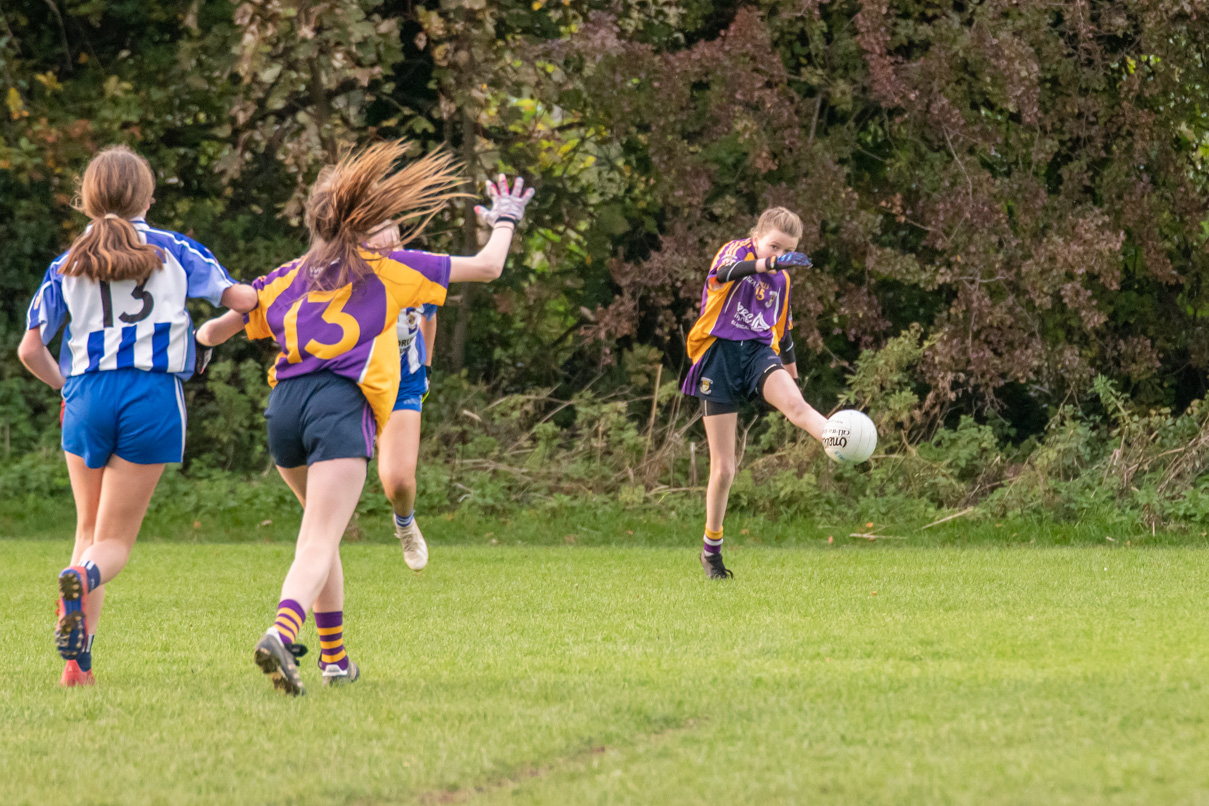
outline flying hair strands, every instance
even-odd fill
[[[351,282],[357,282],[372,271],[363,253],[365,240],[388,220],[401,226],[400,246],[420,235],[448,201],[470,195],[456,189],[463,184],[459,166],[450,154],[439,149],[395,171],[395,165],[414,148],[412,144],[402,140],[372,145],[342,158],[336,165],[324,167],[313,187],[306,205],[305,221],[311,237],[311,245],[302,262],[312,290],[333,290]]]

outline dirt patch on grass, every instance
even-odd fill
[[[632,743],[624,745],[596,745],[584,748],[578,752],[543,763],[524,766],[509,775],[493,778],[481,784],[450,790],[431,790],[420,795],[416,801],[425,806],[446,806],[450,804],[465,804],[481,796],[503,790],[514,789],[529,781],[542,778],[605,753],[612,749],[646,743],[656,743],[667,738],[694,730],[705,721],[705,717],[695,717],[674,724],[657,731],[637,736]]]

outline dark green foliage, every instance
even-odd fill
[[[1206,520],[1204,399],[1209,369],[1209,228],[1202,203],[1209,186],[1209,25],[1195,4],[1165,0],[1097,0],[1072,7],[993,0],[972,4],[904,0],[713,3],[498,2],[96,3],[15,3],[0,10],[0,75],[6,100],[0,127],[0,435],[5,493],[54,496],[66,489],[54,463],[58,398],[22,371],[14,356],[29,298],[49,262],[86,223],[69,209],[74,180],[98,146],[125,141],[149,158],[159,177],[152,221],[197,236],[240,278],[250,279],[301,253],[307,240],[297,221],[304,187],[340,147],[397,135],[453,149],[476,184],[499,169],[524,173],[540,190],[505,277],[488,288],[454,289],[437,339],[437,388],[426,415],[421,505],[499,513],[515,503],[601,496],[635,505],[678,506],[691,479],[690,444],[697,442],[697,484],[707,470],[704,437],[674,387],[708,259],[721,243],[745,233],[764,206],[783,203],[801,212],[816,268],[795,276],[794,315],[807,399],[825,411],[837,402],[870,410],[882,430],[882,456],[868,469],[838,470],[776,417],[751,428],[734,504],[753,513],[836,512],[853,505],[919,520],[976,502],[990,513],[1044,509],[1075,521],[1111,501],[1128,520],[1195,523]],[[191,415],[186,477],[222,487],[220,471],[257,475],[268,468],[261,419],[268,348],[236,338],[187,390]],[[473,252],[477,235],[462,206],[442,215],[419,246],[435,250]]]

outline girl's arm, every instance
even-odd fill
[[[505,174],[500,174],[496,183],[488,182],[487,192],[492,204],[490,209],[477,205],[475,211],[481,222],[493,228],[492,234],[486,245],[476,255],[469,257],[451,256],[450,282],[489,282],[499,277],[507,257],[516,225],[523,216],[527,205],[534,195],[533,188],[525,190],[523,179],[518,177],[510,189]]]
[[[437,331],[436,320],[436,312],[429,318],[421,316],[420,326],[420,331],[425,341],[427,353],[426,358],[426,366],[431,367],[434,355],[435,339]]]
[[[240,283],[229,287],[224,290],[221,297],[221,302],[224,307],[242,314],[249,312],[258,305],[258,295],[256,289],[246,283]]]
[[[734,261],[719,267],[715,275],[718,282],[723,283],[735,281],[756,274],[770,273],[792,267],[812,267],[812,262],[804,253],[794,252],[788,252],[778,256],[759,259],[750,258],[743,261]]]
[[[61,389],[65,383],[65,379],[60,371],[57,363],[42,341],[40,328],[35,327],[28,330],[23,337],[18,348],[18,357],[26,368],[39,379],[46,383],[56,390]]]
[[[507,222],[499,222],[494,227],[490,238],[485,246],[475,256],[450,256],[450,283],[459,282],[489,282],[499,278],[509,251],[514,231],[514,224]]]
[[[204,346],[212,347],[223,343],[245,328],[243,314],[234,308],[216,318],[209,320],[200,326],[196,333],[196,340]],[[249,286],[242,286],[253,291],[254,298],[256,292]],[[230,291],[241,286],[234,286],[226,290]],[[248,309],[255,308],[255,303]]]

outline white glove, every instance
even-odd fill
[[[534,189],[524,189],[524,179],[517,177],[512,188],[509,188],[506,176],[501,173],[496,182],[487,182],[487,194],[492,203],[490,210],[480,205],[475,207],[475,211],[479,218],[485,225],[493,227],[500,221],[511,222],[516,225],[523,216],[527,205],[534,195]]]

